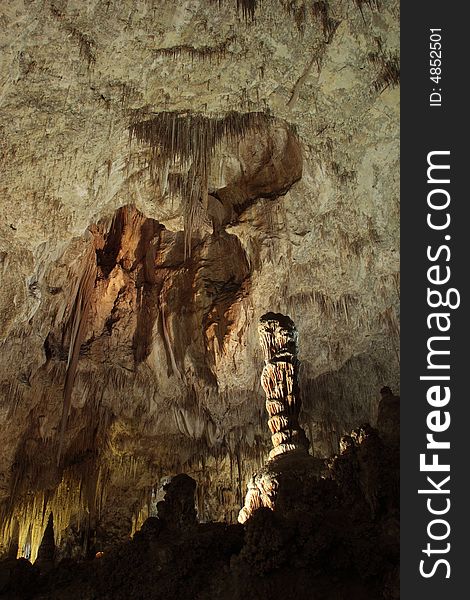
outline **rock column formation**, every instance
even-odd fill
[[[262,373],[261,382],[266,395],[266,409],[269,415],[268,425],[272,435],[273,448],[268,455],[270,459],[293,450],[308,451],[309,443],[304,431],[299,424],[299,417],[301,402],[298,379],[299,363],[297,356],[298,350],[298,334],[294,324],[290,318],[281,314],[267,313],[260,320],[258,328],[261,345],[264,353],[265,365]]]
[[[56,551],[54,536],[54,530],[53,515],[52,512],[49,516],[48,523],[44,532],[42,540],[38,550],[38,554],[35,563],[41,570],[46,571],[51,569],[54,567],[55,549]]]
[[[269,454],[269,459],[261,470],[252,477],[249,483],[244,506],[239,513],[238,520],[242,524],[260,507],[274,508],[280,504],[286,506],[295,500],[296,490],[302,482],[318,475],[318,466],[314,458],[308,454],[309,441],[299,423],[301,404],[298,376],[299,369],[298,350],[298,334],[294,324],[288,316],[274,313],[267,313],[261,317],[258,328],[261,346],[263,350],[265,362],[261,378],[262,386],[266,394],[266,409],[269,416],[268,425],[271,432],[273,447]]]
[[[158,518],[163,522],[167,529],[181,532],[197,525],[197,516],[195,506],[196,480],[185,474],[180,474],[173,477],[170,482],[164,486],[165,493],[165,498],[157,504]]]

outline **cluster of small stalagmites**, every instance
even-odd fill
[[[304,431],[299,424],[299,416],[301,405],[298,380],[299,362],[297,357],[298,347],[298,335],[294,324],[290,318],[281,314],[267,313],[260,320],[258,328],[261,346],[264,353],[265,365],[262,373],[261,382],[266,395],[266,409],[269,415],[268,425],[271,432],[273,448],[268,455],[271,459],[281,454],[294,450],[308,451],[309,443]]]
[[[393,480],[394,474],[386,472],[391,469],[389,463],[394,461],[394,457],[391,453],[393,446],[383,439],[379,432],[368,424],[364,424],[352,431],[350,435],[345,435],[341,437],[339,454],[331,459],[328,466],[332,476],[351,500],[355,498],[363,498],[374,516],[377,511],[382,498],[388,500],[396,495],[397,490],[389,488],[389,479]]]

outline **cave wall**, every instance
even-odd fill
[[[122,1],[13,0],[0,7],[1,53],[0,314],[0,493],[4,548],[18,535],[21,554],[28,544],[34,555],[52,509],[58,543],[86,528],[104,546],[128,535],[148,513],[150,501],[164,477],[183,470],[197,479],[200,517],[233,521],[242,503],[248,477],[264,460],[270,445],[260,380],[262,357],[257,343],[256,322],[268,310],[292,316],[300,335],[302,421],[315,455],[326,456],[336,451],[340,435],[363,421],[375,422],[380,386],[398,387],[399,218],[398,193],[398,2],[356,0],[235,2],[126,0]]]

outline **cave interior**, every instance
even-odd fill
[[[399,598],[399,407],[398,4],[395,0],[239,1],[188,0],[175,6],[167,1],[13,0],[1,8],[0,26],[6,47],[0,133],[2,172],[0,256],[0,598],[160,599],[267,598],[338,600],[394,600]]]

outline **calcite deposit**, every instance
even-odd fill
[[[260,471],[254,474],[249,482],[244,504],[238,516],[238,522],[245,523],[261,506],[275,511],[279,501],[288,496],[292,500],[296,495],[295,487],[301,487],[318,476],[321,466],[307,453],[310,444],[299,422],[301,403],[298,376],[299,371],[298,348],[298,334],[295,325],[289,317],[281,314],[267,313],[261,317],[258,330],[265,361],[261,379],[263,389],[266,395],[266,410],[269,417],[268,426],[272,434],[271,438],[273,446],[269,453],[269,458]]]
[[[261,470],[271,447],[259,374],[263,358],[256,331],[260,317],[268,312],[290,315],[300,336],[298,386],[303,408],[295,413],[299,444],[310,442],[309,452],[319,460],[338,452],[340,438],[362,423],[377,424],[380,388],[399,389],[398,121],[399,87],[399,10],[397,0],[292,0],[224,1],[200,0],[10,0],[0,5],[0,554],[35,559],[52,513],[56,558],[81,557],[124,543],[148,515],[154,517],[169,477],[183,472],[197,481],[196,500],[199,520],[236,521],[252,474]],[[286,432],[281,419],[271,422],[281,448]],[[391,431],[390,417],[384,413],[379,425]]]
[[[268,426],[271,432],[271,439],[273,447],[269,454],[270,459],[285,453],[298,450],[306,452],[310,444],[299,422],[301,403],[299,384],[299,376],[298,345],[297,340],[298,334],[294,324],[289,317],[280,314],[268,313],[261,317],[258,330],[265,360],[265,365],[262,372],[261,383],[266,396],[266,409],[269,415]]]
[[[313,477],[311,457],[305,451],[289,450],[268,461],[265,474],[274,474],[273,465],[277,465],[276,475],[279,484],[275,505],[259,506],[243,525],[217,522],[199,523],[194,506],[196,481],[184,473],[174,476],[164,486],[165,497],[157,503],[157,516],[148,517],[130,541],[117,543],[104,553],[95,546],[90,547],[87,558],[57,558],[50,519],[34,565],[22,558],[10,557],[0,562],[0,596],[13,599],[35,600],[126,600],[130,598],[174,599],[185,600],[202,599],[239,600],[281,594],[287,600],[310,600],[312,596],[320,600],[397,600],[399,596],[399,511],[398,449],[394,441],[390,443],[368,424],[364,424],[342,437],[341,450],[324,465],[322,477]]]

